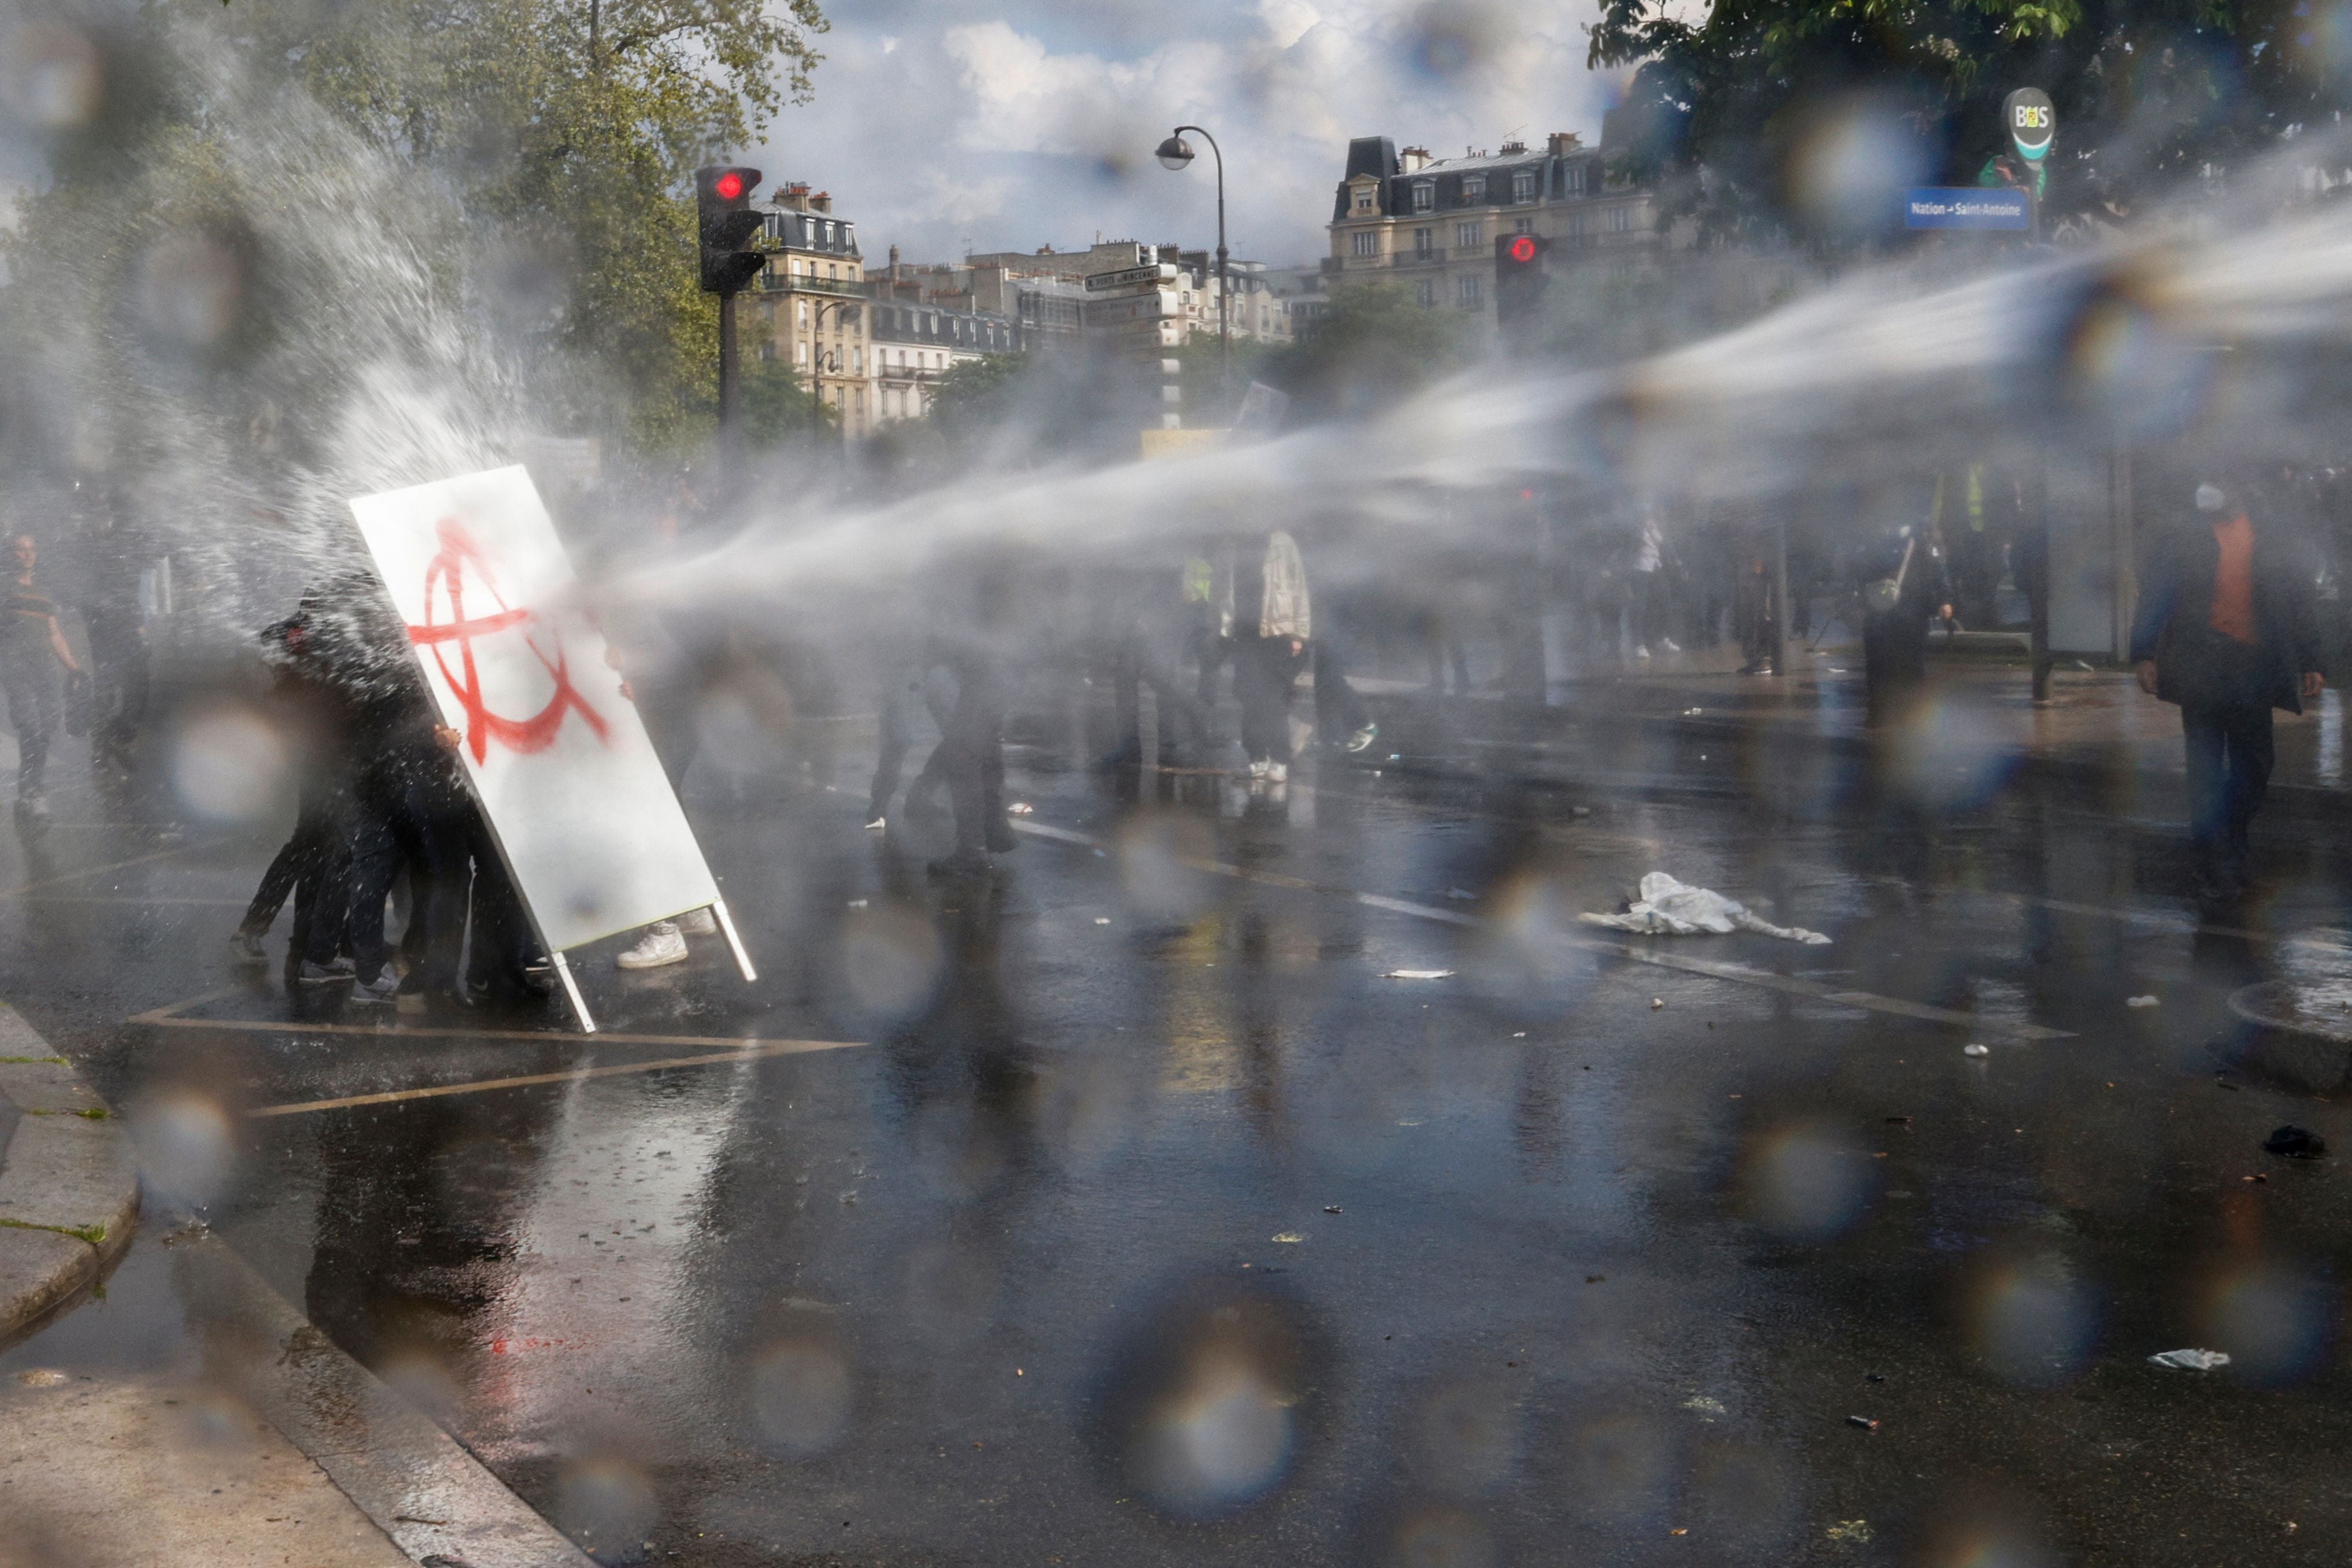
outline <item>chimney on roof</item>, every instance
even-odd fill
[[[1427,149],[1416,146],[1403,149],[1400,153],[1401,172],[1409,174],[1417,173],[1432,161],[1432,155]]]
[[[820,192],[809,196],[810,205],[814,211],[823,214],[829,214],[831,210],[831,200],[829,193]]]
[[[1035,253],[1040,256],[1047,256],[1055,254],[1054,247],[1049,244],[1039,246]]]
[[[1501,155],[1508,156],[1524,154],[1527,151],[1526,142],[1514,138],[1501,143]]]
[[[902,279],[899,247],[894,244],[888,247],[888,276],[894,283]]]
[[[1548,151],[1550,155],[1556,157],[1567,156],[1580,150],[1580,135],[1573,132],[1553,132],[1548,138]]]
[[[775,199],[779,205],[795,212],[806,212],[810,210],[809,186],[804,183],[794,183],[783,186],[776,195]]]

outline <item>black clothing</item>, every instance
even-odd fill
[[[2257,642],[2249,649],[2209,626],[2221,551],[2210,517],[2200,514],[2196,522],[2154,547],[2142,575],[2143,599],[2132,638],[2131,659],[2158,664],[2158,698],[2188,707],[2232,708],[2252,705],[2301,712],[2300,679],[2303,673],[2326,669],[2316,633],[2316,595],[2311,574],[2274,531],[2255,523],[2251,586]]]
[[[2304,672],[2325,670],[2316,634],[2316,594],[2310,576],[2270,529],[2254,527],[2251,579],[2255,642],[2245,644],[2210,626],[2221,552],[2211,518],[2201,514],[2193,525],[2155,549],[2144,578],[2145,601],[2133,632],[2132,660],[2156,662],[2158,698],[2181,706],[2186,752],[2191,840],[2200,877],[2231,891],[2244,883],[2250,857],[2249,827],[2263,799],[2273,760],[2273,708],[2301,711],[2300,678]]]
[[[1304,651],[1293,653],[1291,638],[1237,635],[1234,640],[1235,695],[1242,709],[1242,744],[1251,760],[1286,763],[1293,758],[1289,716],[1294,684],[1307,657]]]

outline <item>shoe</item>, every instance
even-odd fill
[[[709,936],[718,934],[718,923],[712,911],[707,908],[688,911],[677,918],[675,923],[682,934],[692,936]]]
[[[1254,759],[1248,763],[1247,773],[1251,779],[1262,779],[1265,778],[1272,764],[1268,760]]]
[[[1369,749],[1378,736],[1378,727],[1376,722],[1368,722],[1351,732],[1345,744],[1345,751],[1351,754],[1360,753]]]
[[[1660,647],[1666,652],[1672,654],[1677,654],[1682,651],[1681,646],[1669,637],[1661,641]]]
[[[350,998],[356,1005],[393,1005],[398,994],[401,983],[387,965],[372,980],[355,984]]]
[[[1652,658],[1651,649],[1645,645],[1636,646],[1635,656],[1638,661],[1646,662]]]
[[[297,984],[307,985],[340,983],[352,977],[349,972],[339,966],[343,961],[339,961],[337,965],[322,966],[307,960],[300,962],[296,973]]]
[[[228,943],[231,961],[238,964],[256,967],[266,966],[268,961],[260,933],[240,929],[232,934]]]
[[[943,879],[968,878],[985,878],[992,868],[982,850],[966,848],[959,850],[943,858],[929,862],[926,869],[931,877]]]
[[[1019,841],[1009,826],[996,822],[990,822],[984,831],[984,847],[989,853],[998,855],[1010,853],[1019,848]]]
[[[1271,784],[1286,784],[1288,776],[1288,763],[1269,762],[1266,765],[1264,777]]]
[[[866,831],[877,833],[886,832],[887,825],[887,820],[886,815],[878,814],[865,825]]]
[[[677,924],[670,921],[661,921],[647,927],[637,943],[618,955],[615,962],[620,968],[630,970],[644,970],[682,963],[688,957],[687,943]]]

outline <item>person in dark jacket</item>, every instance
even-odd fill
[[[2139,684],[2147,693],[2181,707],[2189,799],[2189,828],[2200,891],[2227,898],[2245,891],[2249,869],[2248,828],[2262,802],[2273,760],[2273,709],[2301,712],[2303,700],[2316,699],[2326,681],[2316,634],[2315,591],[2286,529],[2253,518],[2244,494],[2209,481],[2197,487],[2195,520],[2151,552],[2131,651]]]

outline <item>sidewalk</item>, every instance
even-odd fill
[[[1864,688],[1859,647],[1793,648],[1789,677],[1741,676],[1732,649],[1665,656],[1623,671],[1557,681],[1531,729],[1525,709],[1509,710],[1491,690],[1466,699],[1433,697],[1423,687],[1375,679],[1356,681],[1383,720],[1384,750],[1434,748],[1444,740],[1508,746],[1514,740],[1554,743],[1636,727],[1698,740],[1731,741],[1775,758],[1866,759],[1875,742],[1864,726]],[[2047,704],[2034,704],[2026,663],[1982,652],[1948,653],[1938,649],[1930,660],[1931,700],[1917,728],[1904,738],[1917,761],[1951,763],[1972,773],[2024,774],[2095,790],[2109,805],[2169,817],[2185,809],[2185,773],[2178,709],[2141,693],[2130,671],[2059,662]],[[2333,688],[2305,715],[2276,714],[2277,759],[2266,816],[2338,818],[2352,802],[2345,763],[2343,704]]]
[[[312,1568],[591,1568],[590,1561],[455,1441],[326,1338],[202,1225],[138,1226],[139,1185],[123,1125],[19,1016],[0,1006],[0,1568],[182,1568],[197,1563]]]

